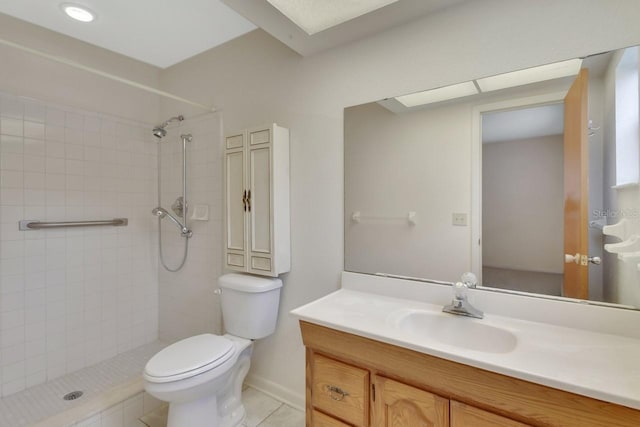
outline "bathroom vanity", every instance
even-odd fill
[[[581,307],[557,301],[536,301],[520,296],[499,294],[487,298],[487,292],[474,292],[475,303],[485,310],[485,319],[474,319],[442,313],[440,303],[451,296],[446,286],[422,284],[409,281],[344,273],[343,289],[293,311],[299,319],[306,352],[306,405],[308,426],[516,426],[640,426],[640,370],[636,367],[640,356],[639,338],[606,333],[607,324],[628,321],[636,313],[598,307]],[[565,310],[565,317],[576,319],[584,308],[600,310],[602,330],[587,330],[536,321],[534,313],[546,305],[541,316],[554,319],[563,305],[576,306]],[[509,306],[523,317],[506,317],[499,306]],[[358,282],[375,281],[359,288]]]

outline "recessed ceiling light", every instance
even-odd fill
[[[312,35],[378,9],[395,2],[399,0],[324,0],[320,1],[316,0],[266,0],[270,3],[284,15],[307,33],[307,34]]]
[[[472,81],[462,83],[429,90],[406,95],[397,97],[395,99],[407,107],[412,107],[449,100],[477,94],[478,90]]]
[[[95,14],[84,6],[68,3],[64,3],[60,5],[60,6],[64,13],[71,18],[78,21],[83,22],[91,22],[95,20]]]

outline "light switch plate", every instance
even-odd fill
[[[453,213],[452,216],[452,224],[455,226],[467,226],[467,214],[465,213]]]

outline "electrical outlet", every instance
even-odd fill
[[[452,224],[455,226],[467,226],[467,214],[465,213],[453,213],[452,216]]]

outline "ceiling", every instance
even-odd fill
[[[168,67],[255,29],[257,25],[301,55],[309,55],[383,31],[466,0],[401,0],[372,12],[310,36],[298,27],[265,0],[185,0],[181,1],[163,0],[0,0],[0,12],[161,68]],[[69,2],[85,6],[97,14],[97,19],[91,23],[80,23],[69,18],[61,11],[60,4]]]
[[[165,68],[241,35],[256,28],[253,24],[241,16],[219,0],[191,0],[185,1],[155,0],[0,0],[0,12],[86,42],[159,67]],[[86,6],[98,16],[93,23],[83,23],[75,21],[65,15],[59,5],[66,2]]]
[[[312,35],[306,33],[265,0],[222,0],[228,5],[295,51],[304,56],[311,55],[330,48],[366,37],[392,28],[454,5],[471,0],[401,0],[336,26]]]
[[[482,115],[482,140],[483,144],[487,143],[511,141],[536,138],[545,136],[556,135],[562,135],[564,131],[564,103],[554,104],[520,109],[487,113]]]

